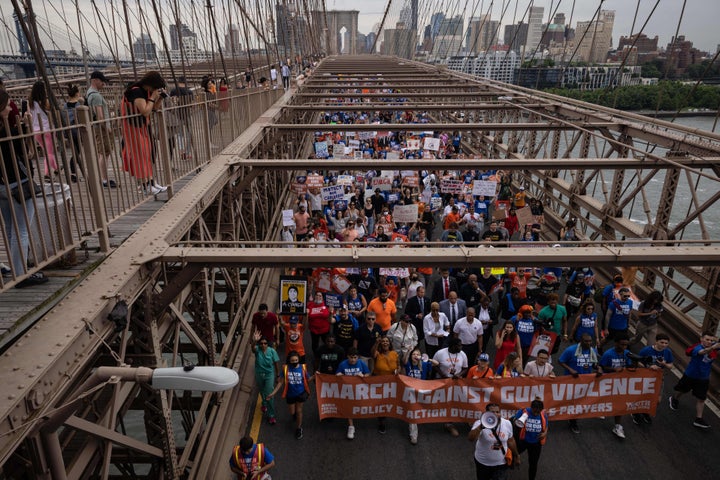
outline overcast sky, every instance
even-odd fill
[[[695,47],[714,53],[720,41],[720,0],[687,0],[679,34],[694,42]],[[680,16],[683,0],[662,0],[643,31],[650,37],[659,36],[659,45],[666,46],[675,33]],[[376,23],[380,23],[387,4],[387,0],[327,0],[327,8],[331,10],[359,10],[359,31],[367,34]],[[590,20],[600,2],[595,0],[535,0],[534,5],[545,7],[544,19],[559,5],[558,12],[563,12],[568,20],[574,3],[576,4],[571,26],[575,27],[577,20]],[[603,9],[616,11],[613,33],[613,45],[617,46],[620,36],[630,34],[638,0],[604,0]],[[446,5],[444,13],[451,14],[455,5],[460,5],[453,14],[460,14],[466,2],[462,0],[446,0],[442,2],[435,0],[420,0],[421,8],[421,19],[426,25],[430,14],[422,11],[422,5]],[[477,3],[477,12],[486,12],[490,4],[494,4],[492,19],[499,20],[501,15],[502,0],[468,0],[468,18]],[[647,18],[657,0],[639,0],[640,8],[634,32],[638,31]],[[394,0],[388,19],[391,24],[385,26],[391,28],[397,20],[400,8],[405,4],[405,0]],[[515,0],[508,0],[511,5],[506,14],[502,24],[513,23],[513,13],[515,9]],[[530,0],[517,0],[518,10],[517,19],[521,18]]]

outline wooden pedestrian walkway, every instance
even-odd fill
[[[58,262],[43,270],[49,280],[47,283],[22,289],[10,288],[0,291],[0,350],[9,344],[20,334],[32,326],[34,322],[46,313],[120,245],[165,204],[167,194],[160,194],[157,198],[150,196],[138,205],[109,223],[111,251],[106,254],[98,250],[97,235],[90,236],[86,245],[76,249],[73,262]],[[195,174],[191,173],[173,183],[175,191],[181,189]]]

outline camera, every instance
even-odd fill
[[[159,93],[160,97],[164,99],[168,98],[169,94],[167,93],[165,89],[160,89]]]
[[[651,356],[642,356],[629,352],[628,354],[628,358],[633,361],[635,362],[639,362],[647,366],[654,364],[654,358]]]

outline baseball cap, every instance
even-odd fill
[[[110,83],[110,80],[100,71],[94,71],[90,76],[91,79],[98,79],[106,83]]]
[[[522,185],[519,189],[520,191],[524,191],[525,189]]]
[[[407,314],[403,314],[400,316],[400,320],[407,322],[411,321],[410,320],[410,316]]]
[[[294,315],[290,317],[290,323],[299,323],[299,317]]]
[[[486,353],[481,353],[478,357],[478,361],[482,361],[489,362],[489,355]]]

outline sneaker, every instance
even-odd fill
[[[678,410],[679,406],[679,400],[677,399],[672,396],[671,395],[668,399],[669,403],[669,406],[671,410]]]
[[[446,424],[446,429],[453,437],[457,437],[459,436],[459,432],[452,424],[448,424],[447,426]]]
[[[301,440],[303,437],[303,429],[301,428],[297,428],[295,432],[295,437],[297,440]]]
[[[709,429],[710,425],[707,423],[701,418],[696,418],[694,422],[693,421],[693,426],[704,429]]]
[[[277,422],[275,417],[270,417],[268,421],[268,424],[272,426],[274,426]]]
[[[632,414],[631,416],[634,424],[639,425],[642,423],[643,423],[643,418],[642,420],[641,414]]]
[[[262,413],[266,413],[267,411],[267,407],[263,405],[262,407],[261,405],[261,411]]]
[[[410,443],[413,445],[417,445],[418,441],[418,440],[417,436],[410,436]]]
[[[151,185],[150,188],[150,193],[153,195],[157,195],[167,190],[167,187],[165,187],[157,185]]]
[[[4,276],[9,275],[13,272],[12,271],[10,268],[10,267],[3,263],[0,263],[0,273]]]
[[[117,188],[117,183],[113,180],[109,180],[107,181],[103,181],[102,183],[104,188]]]
[[[642,418],[645,424],[652,424],[652,417],[648,414],[642,414]]]
[[[355,433],[355,427],[353,426],[348,426],[347,434],[347,438],[350,440],[354,439]]]
[[[612,433],[616,435],[618,437],[622,439],[625,439],[624,429],[621,424],[616,424],[614,428],[612,429]]]
[[[384,423],[380,423],[378,426],[378,432],[381,434],[385,434],[386,432],[386,427]]]
[[[19,289],[38,285],[43,284],[48,282],[50,280],[41,272],[37,272],[32,274],[27,278],[26,278],[14,286]]]
[[[570,430],[575,434],[579,434],[581,432],[577,423],[572,423],[570,426]]]

